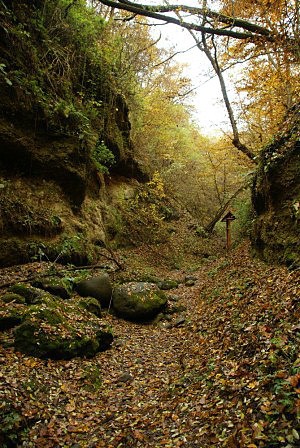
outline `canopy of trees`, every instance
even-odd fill
[[[78,137],[82,147],[90,153],[97,169],[107,173],[113,163],[129,151],[133,151],[132,156],[141,163],[150,178],[158,173],[165,190],[179,203],[184,205],[202,226],[206,227],[217,213],[242,186],[252,168],[247,158],[237,152],[235,147],[255,162],[260,148],[270,141],[287,111],[299,101],[299,25],[298,2],[238,1],[200,2],[198,7],[183,5],[145,5],[126,1],[114,2],[109,1],[59,0],[61,1],[36,1],[30,6],[25,2],[2,3],[2,16],[3,42],[9,41],[20,54],[18,60],[12,60],[8,45],[4,48],[0,67],[0,76],[5,99],[11,97],[12,90],[25,112],[52,133],[62,133]],[[184,74],[181,66],[174,63],[172,52],[160,48],[150,29],[154,18],[157,24],[173,23],[188,30],[194,39],[197,47],[207,55],[215,74],[219,79],[233,132],[217,140],[207,140],[190,117],[190,100],[191,82]],[[129,127],[118,130],[112,118],[119,114],[118,121],[123,121],[119,109],[129,106],[133,147],[128,139]],[[238,69],[238,77],[233,78],[236,95],[232,103],[228,99],[224,74],[234,66]],[[126,133],[127,144],[122,144]]]
[[[275,1],[259,0],[250,3],[243,0],[233,2],[225,0],[217,3],[203,0],[198,7],[181,4],[148,5],[139,2],[102,0],[102,4],[129,12],[128,20],[138,16],[145,16],[163,23],[172,23],[188,30],[194,38],[200,50],[204,51],[218,76],[233,133],[232,141],[235,146],[249,157],[255,159],[256,146],[266,142],[277,129],[276,125],[281,121],[287,109],[299,101],[299,73],[298,64],[300,56],[299,37],[299,0],[290,1],[282,0]],[[244,63],[249,62],[243,72],[237,89],[243,93],[243,106],[235,113],[227,94],[223,73],[234,64]],[[243,124],[250,132],[250,138],[244,137],[238,129],[237,116],[243,118]]]

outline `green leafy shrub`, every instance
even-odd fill
[[[235,213],[234,213],[237,219],[234,221],[233,230],[232,235],[233,233],[233,239],[237,242],[241,241],[244,238],[248,238],[250,235],[251,228],[253,217],[253,211],[251,203],[250,193],[248,191],[243,194],[240,198],[235,201],[234,205]]]
[[[93,160],[98,170],[103,173],[108,174],[108,168],[114,164],[115,162],[115,158],[113,154],[110,150],[105,144],[104,141],[98,141],[98,142],[95,147],[93,152],[92,155]]]
[[[5,448],[13,447],[18,445],[20,434],[23,429],[24,424],[24,420],[20,413],[15,410],[13,404],[8,401],[4,401],[0,409],[0,420],[1,424],[0,429],[0,442],[2,447]]]
[[[0,80],[1,94],[8,100],[3,102],[5,113],[15,113],[10,99],[15,95],[18,105],[18,114],[26,114],[26,120],[34,120],[37,127],[46,125],[48,133],[76,136],[85,145],[92,149],[98,135],[106,136],[116,109],[116,99],[118,95],[118,86],[122,84],[122,90],[126,97],[126,87],[115,68],[120,58],[120,48],[124,45],[123,38],[101,14],[88,2],[81,0],[71,2],[67,0],[50,0],[45,2],[11,2],[2,9],[0,17],[0,27],[7,31],[1,44],[2,56],[0,63]],[[109,150],[100,142],[96,148],[94,157],[102,172],[114,161]],[[135,73],[130,71],[131,82],[135,82]],[[14,47],[14,54],[9,50]]]

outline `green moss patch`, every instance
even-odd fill
[[[113,339],[111,330],[97,318],[86,311],[73,300],[65,302],[57,298],[52,298],[45,296],[43,302],[36,305],[32,305],[28,307],[25,313],[23,323],[14,329],[15,345],[16,349],[26,354],[42,358],[63,359],[68,359],[79,356],[88,357],[94,356],[97,352],[105,349],[109,347]]]
[[[97,316],[97,317],[101,317],[101,306],[98,300],[92,297],[88,297],[84,298],[79,301],[79,305],[86,310],[91,313]]]
[[[166,305],[167,299],[164,293],[158,289],[158,288],[155,284],[139,282],[132,282],[116,287],[113,293],[113,307],[117,315],[126,319],[137,321],[146,321],[155,317]]]
[[[0,299],[2,302],[7,303],[11,303],[11,302],[19,304],[25,304],[26,302],[25,298],[22,296],[18,294],[11,292],[7,292],[7,293],[1,296]]]
[[[24,311],[26,308],[25,306],[19,303],[12,301],[8,303],[4,302],[1,297],[0,304],[0,331],[4,331],[14,327],[20,324],[23,319]]]
[[[16,294],[24,298],[26,303],[28,304],[32,304],[41,302],[45,294],[43,290],[26,285],[19,283],[20,284],[16,284],[9,288],[9,292],[15,293]]]

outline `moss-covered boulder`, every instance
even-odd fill
[[[5,303],[10,303],[25,304],[26,302],[25,298],[22,296],[18,294],[12,292],[8,292],[6,293],[0,297],[0,300]]]
[[[116,287],[113,292],[113,307],[117,315],[123,318],[134,321],[146,321],[152,319],[161,311],[165,308],[167,302],[167,298],[165,295],[155,284],[143,282],[130,282]]]
[[[18,325],[22,322],[23,318],[24,311],[26,307],[22,304],[14,301],[8,302],[4,302],[6,301],[1,299],[4,297],[9,295],[8,294],[0,297],[0,331],[4,331],[14,327]]]
[[[264,149],[260,155],[259,166],[254,182],[252,193],[252,199],[255,216],[251,237],[254,251],[265,260],[274,263],[282,263],[292,267],[300,266],[300,143],[300,105],[290,113],[280,132],[273,142]]]
[[[64,283],[63,279],[55,277],[48,277],[46,278],[38,279],[33,283],[32,284],[33,286],[43,290],[50,293],[51,294],[59,297],[65,300],[70,298],[71,297],[70,292],[70,288]]]
[[[169,290],[174,289],[178,287],[178,282],[174,280],[169,279],[165,279],[158,282],[157,285],[161,290]]]
[[[113,338],[111,331],[107,325],[100,321],[97,317],[80,307],[74,299],[66,302],[54,297],[44,296],[43,302],[33,305],[27,306],[25,312],[23,309],[22,323],[14,329],[15,348],[25,354],[42,358],[63,359],[68,359],[79,356],[86,357],[94,356],[98,352],[107,349],[112,342]]]
[[[75,285],[75,289],[80,296],[85,297],[92,297],[98,300],[103,307],[108,307],[111,300],[112,294],[112,287],[109,275],[106,273],[102,273],[92,278],[81,281]]]
[[[98,300],[92,297],[85,297],[87,298],[83,298],[79,301],[79,305],[86,310],[91,313],[97,316],[97,317],[101,317],[101,306]]]
[[[16,294],[19,296],[23,297],[27,305],[28,304],[34,304],[39,303],[42,301],[46,294],[44,290],[27,285],[25,285],[21,283],[17,283],[15,284],[9,288],[9,292],[12,293]]]

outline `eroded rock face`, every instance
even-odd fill
[[[81,148],[78,139],[74,137],[63,137],[51,136],[44,134],[34,135],[34,129],[25,129],[19,124],[3,119],[0,122],[0,164],[6,171],[15,173],[20,172],[24,177],[37,178],[48,180],[52,180],[60,186],[67,196],[73,206],[79,207],[82,203],[84,199],[88,185],[86,177],[87,173],[93,176],[93,168],[88,155],[88,151]]]
[[[104,187],[107,182],[103,175],[95,154],[98,143],[102,141],[116,159],[110,174],[143,180],[148,179],[134,157],[130,133],[129,109],[124,95],[120,93],[114,80],[118,78],[114,61],[108,62],[101,50],[95,55],[87,57],[81,74],[82,50],[81,45],[74,45],[75,40],[82,41],[82,32],[78,28],[76,20],[71,23],[62,3],[36,1],[7,2],[0,16],[0,53],[2,66],[0,91],[0,267],[29,262],[38,259],[54,261],[59,258],[59,262],[80,265],[90,264],[99,257],[99,247],[106,247],[105,226],[102,216],[106,213],[107,194]],[[61,63],[66,63],[70,77],[63,83],[57,83],[56,74],[51,58],[44,56],[60,50],[71,56]],[[46,25],[52,22],[53,14],[61,14],[60,40],[52,44],[52,30]],[[78,87],[84,76],[88,66],[89,78],[78,95]],[[19,27],[26,29],[31,37],[25,42],[22,33],[18,32]],[[45,21],[41,38],[40,17]],[[80,8],[86,9],[83,3]]]
[[[6,170],[1,171],[1,159],[0,161],[0,244],[1,248],[0,255],[0,266],[7,266],[29,262],[33,260],[48,260],[53,261],[58,258],[59,262],[85,265],[92,261],[96,256],[99,241],[105,241],[105,233],[102,218],[102,212],[103,202],[87,195],[84,199],[79,208],[75,209],[62,188],[55,180],[19,176],[14,177]]]
[[[143,282],[130,282],[116,287],[113,292],[113,307],[117,315],[123,318],[134,321],[146,321],[152,319],[161,311],[165,308],[167,302],[167,298],[165,295],[155,284]]]
[[[300,262],[300,116],[300,108],[297,108],[289,118],[278,138],[261,153],[259,167],[252,190],[252,199],[254,210],[256,214],[252,232],[252,242],[255,252],[266,261],[285,264],[292,267],[299,266]]]

